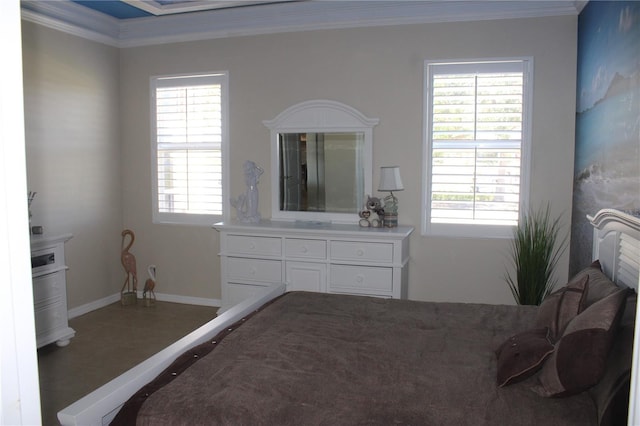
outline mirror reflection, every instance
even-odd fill
[[[279,161],[279,202],[281,211],[332,212],[343,213],[357,213],[364,198],[364,132],[307,132],[303,133],[278,133]]]

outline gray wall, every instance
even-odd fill
[[[577,16],[558,17],[460,23],[428,24],[320,31],[244,37],[121,49],[119,81],[111,81],[118,54],[109,48],[61,35],[39,44],[29,40],[44,31],[26,25],[25,50],[36,49],[27,55],[43,59],[66,51],[78,53],[68,61],[93,64],[103,84],[115,91],[104,91],[106,105],[90,105],[110,116],[119,107],[119,128],[104,124],[111,136],[102,140],[112,162],[100,159],[104,153],[84,152],[75,155],[84,164],[100,163],[113,168],[109,183],[102,182],[105,192],[101,207],[112,206],[104,220],[108,225],[101,234],[111,255],[94,259],[103,264],[90,267],[109,271],[110,285],[88,283],[75,273],[70,278],[70,307],[118,292],[121,282],[118,260],[120,227],[131,227],[138,236],[134,248],[140,270],[152,262],[158,266],[158,291],[187,297],[220,298],[218,235],[209,227],[155,225],[151,223],[149,80],[151,75],[227,70],[230,76],[231,196],[244,192],[242,163],[250,158],[266,170],[260,183],[260,211],[263,217],[270,217],[270,181],[269,130],[261,124],[297,102],[321,98],[343,102],[380,121],[374,130],[374,183],[378,182],[380,165],[400,165],[406,190],[399,193],[399,221],[417,228],[411,238],[409,298],[420,300],[514,303],[503,278],[509,245],[506,240],[434,238],[420,235],[422,144],[423,60],[523,56],[534,57],[534,93],[531,197],[533,206],[551,201],[555,213],[563,213],[567,226],[570,220],[574,145],[576,42]],[[85,213],[53,203],[45,204],[53,222],[88,241],[98,238]],[[38,144],[64,148],[69,142],[65,134],[57,130],[47,138],[42,129],[37,135]],[[43,100],[58,91],[63,99],[73,99],[53,85],[39,92]],[[560,262],[559,280],[567,279],[568,255]],[[91,121],[79,123],[83,134],[96,133]],[[76,254],[70,261],[72,268],[87,260]],[[80,293],[83,286],[96,286],[94,294]],[[88,195],[74,194],[69,203]],[[28,119],[28,126],[44,118]],[[121,193],[122,201],[111,201]],[[63,108],[76,108],[67,102]],[[36,81],[47,76],[32,76]]]
[[[68,303],[70,308],[91,302],[118,292],[124,277],[119,261],[120,236],[122,217],[121,145],[119,135],[119,53],[117,49],[23,21],[23,61],[27,173],[28,189],[38,193],[32,205],[33,225],[42,225],[48,234],[72,233],[74,237],[66,245],[67,264],[71,267],[68,273]]]
[[[555,213],[564,213],[565,225],[570,222],[575,118],[576,16],[535,19],[414,25],[319,31],[234,38],[123,49],[121,84],[122,103],[123,169],[124,181],[131,184],[124,190],[124,223],[138,232],[141,237],[139,248],[143,262],[156,262],[165,279],[160,285],[163,291],[201,297],[219,297],[218,237],[212,229],[153,225],[150,220],[149,109],[149,77],[153,75],[222,70],[229,70],[230,92],[231,194],[235,196],[244,190],[241,167],[243,160],[252,159],[266,170],[260,185],[260,210],[263,217],[270,217],[270,190],[269,131],[261,122],[275,117],[286,108],[299,102],[320,98],[340,101],[357,109],[367,116],[381,119],[374,129],[374,184],[378,181],[379,165],[400,165],[406,189],[398,195],[400,201],[399,222],[417,227],[412,237],[409,294],[411,299],[512,303],[512,297],[503,279],[508,248],[508,241],[424,237],[420,235],[422,145],[423,63],[426,58],[435,59],[529,56],[534,58],[533,136],[531,194],[533,206],[551,201]],[[566,280],[568,260],[566,255],[560,263],[560,280]]]

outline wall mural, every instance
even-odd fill
[[[590,1],[578,17],[578,62],[577,91],[576,140],[570,274],[572,275],[589,264],[592,244],[592,230],[585,216],[594,213],[603,208],[615,208],[640,216],[640,2],[630,1]]]

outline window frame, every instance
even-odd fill
[[[211,226],[217,222],[227,220],[229,216],[229,205],[228,201],[229,184],[229,75],[228,71],[217,71],[213,72],[207,72],[150,76],[150,105],[151,157],[152,212],[152,224],[175,224],[205,226]],[[203,80],[209,80],[221,85],[221,142],[220,146],[221,152],[221,180],[222,214],[171,213],[159,211],[158,188],[158,157],[156,99],[156,89],[162,87],[176,87],[194,84]],[[171,80],[175,83],[170,85]]]
[[[432,65],[470,68],[478,64],[482,67],[491,65],[496,66],[501,63],[521,63],[523,72],[522,135],[520,150],[520,182],[518,220],[520,220],[523,211],[527,210],[529,204],[530,184],[533,85],[533,57],[507,57],[503,58],[495,58],[440,60],[425,60],[423,72],[423,146],[422,189],[423,195],[421,222],[423,236],[435,236],[481,238],[512,238],[515,225],[498,225],[459,223],[431,223],[431,196],[433,148],[432,130],[433,126],[431,90],[431,76],[430,69]]]

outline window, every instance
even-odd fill
[[[190,75],[155,77],[151,78],[152,111],[153,222],[210,225],[222,219],[227,180],[224,174],[227,152],[227,73],[214,73],[203,75]]]
[[[532,63],[531,59],[514,59],[471,62],[425,62],[425,160],[424,170],[425,206],[422,232],[427,234],[482,237],[511,237],[513,226],[517,225],[520,212],[527,202],[528,192],[528,174],[530,78]]]

